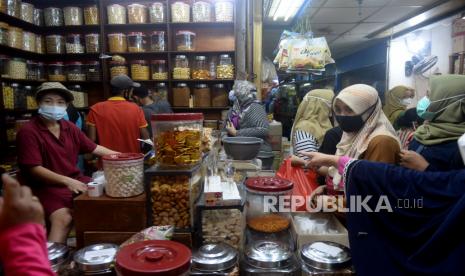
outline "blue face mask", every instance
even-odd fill
[[[438,114],[446,109],[452,105],[458,103],[460,104],[461,100],[465,97],[464,95],[457,95],[455,96],[454,96],[438,100],[431,102],[427,96],[425,96],[421,99],[418,101],[416,110],[419,117],[425,120],[429,121],[433,121],[434,119],[437,115]],[[435,112],[428,111],[428,109],[432,103],[435,103],[455,98],[460,98],[458,97],[463,98],[458,100]]]
[[[50,120],[57,121],[63,118],[67,113],[66,111],[67,107],[51,105],[41,105],[38,111],[38,113],[46,119]]]

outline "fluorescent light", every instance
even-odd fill
[[[291,4],[290,1],[282,0],[280,0],[279,6],[278,7],[274,15],[273,20],[276,21],[277,19],[285,16],[288,8],[289,8],[290,4]]]
[[[289,19],[294,17],[300,9],[305,1],[306,0],[296,0],[292,1],[288,0],[273,0],[267,16],[268,18],[273,20],[274,21],[281,20],[288,21]]]
[[[290,18],[293,18],[297,13],[301,7],[304,1],[305,0],[296,0],[292,2],[293,4],[291,8],[289,9],[287,14],[284,20],[285,21],[286,21]]]

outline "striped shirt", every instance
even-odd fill
[[[299,153],[302,152],[318,152],[319,146],[318,141],[309,133],[302,130],[296,130],[294,136],[294,155],[295,155],[305,160],[309,160],[309,158]]]

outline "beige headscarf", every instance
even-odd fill
[[[294,135],[295,131],[300,130],[307,132],[317,139],[318,143],[321,145],[325,134],[332,126],[329,116],[331,111],[331,103],[334,96],[334,91],[327,89],[316,89],[310,91],[305,95],[303,100],[300,104],[297,111],[291,133],[291,144],[294,145]]]
[[[389,136],[399,141],[397,137],[394,129],[382,110],[382,105],[377,92],[376,89],[368,85],[362,84],[355,84],[344,89],[337,95],[336,99],[338,99],[348,106],[357,114],[361,114],[372,106],[376,104],[375,110],[371,113],[367,112],[362,116],[365,124],[361,130],[355,133],[348,133],[344,132],[340,142],[337,146],[337,150],[336,155],[340,156],[345,155],[356,159],[366,151],[371,140],[375,137],[381,135]],[[333,109],[335,106],[335,101],[333,104]]]
[[[406,110],[407,106],[400,103],[400,99],[405,97],[407,91],[414,91],[414,89],[410,87],[400,85],[395,87],[388,91],[385,95],[385,105],[383,109],[384,113],[393,125],[397,119],[401,113],[401,112]]]

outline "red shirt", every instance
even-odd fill
[[[141,108],[135,104],[127,101],[122,97],[111,97],[107,101],[98,103],[91,107],[87,119],[87,124],[95,126],[97,133],[99,144],[112,150],[127,153],[136,153],[141,152],[140,142],[136,140],[140,138],[140,128],[148,127],[145,119],[144,114]]]

